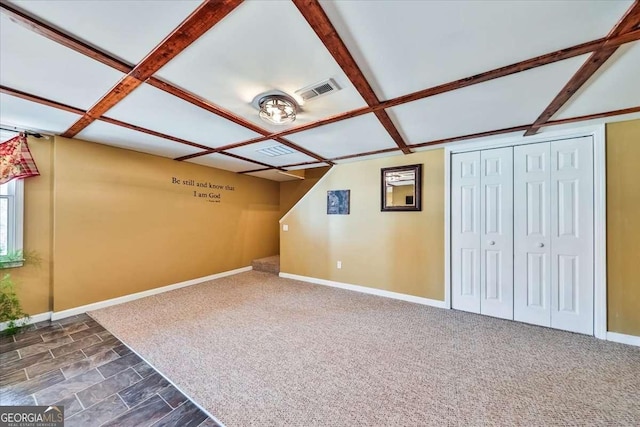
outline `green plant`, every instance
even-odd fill
[[[16,284],[9,273],[3,274],[0,280],[0,322],[7,322],[6,327],[3,333],[7,335],[14,335],[28,323],[29,317],[23,310],[16,293]],[[15,251],[15,252],[0,256],[0,270],[21,266],[25,264],[30,264],[39,265],[41,261],[40,257],[36,253],[32,252]]]
[[[8,322],[6,327],[3,333],[7,335],[14,335],[27,324],[29,317],[22,309],[20,302],[15,292],[15,284],[11,278],[11,274],[4,274],[0,280],[0,322]]]

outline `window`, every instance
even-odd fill
[[[15,179],[7,183],[0,185],[0,255],[6,255],[22,249],[23,225],[24,181]]]

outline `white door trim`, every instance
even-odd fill
[[[450,221],[451,211],[450,197],[451,185],[451,175],[450,171],[452,154],[471,151],[544,142],[588,136],[593,136],[594,164],[594,312],[594,336],[601,339],[607,339],[607,286],[606,263],[606,187],[605,124],[565,130],[528,137],[509,137],[500,139],[454,143],[445,146],[445,163],[444,167],[445,179],[445,302],[445,308],[451,308],[451,284],[451,225]]]
[[[606,146],[606,133],[604,123],[593,130],[594,161],[594,334],[596,338],[608,339],[607,328],[607,263],[606,244],[607,240],[606,229]]]
[[[444,308],[451,309],[451,249],[451,207],[451,174],[450,170],[451,166],[451,153],[446,149],[449,147],[445,147],[444,162],[444,204],[445,202],[444,209],[445,213],[444,220],[444,246],[445,252],[444,279],[445,291]]]

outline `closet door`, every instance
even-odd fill
[[[514,147],[514,320],[545,326],[551,326],[551,302],[550,199],[550,143],[541,143]]]
[[[476,313],[480,313],[480,170],[480,152],[472,152],[452,155],[451,231],[452,251],[451,257],[452,299],[452,308]]]
[[[593,154],[591,137],[551,142],[551,255],[551,327],[587,334],[593,334],[593,285],[594,281],[593,264]]]
[[[513,319],[513,147],[504,148],[481,151],[481,235],[480,244],[481,248],[480,305],[480,313],[507,319]]]

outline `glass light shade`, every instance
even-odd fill
[[[296,113],[297,107],[294,101],[290,100],[283,96],[275,95],[269,95],[261,99],[259,103],[260,109],[259,116],[266,122],[277,125],[283,125],[293,122],[296,118]]]

